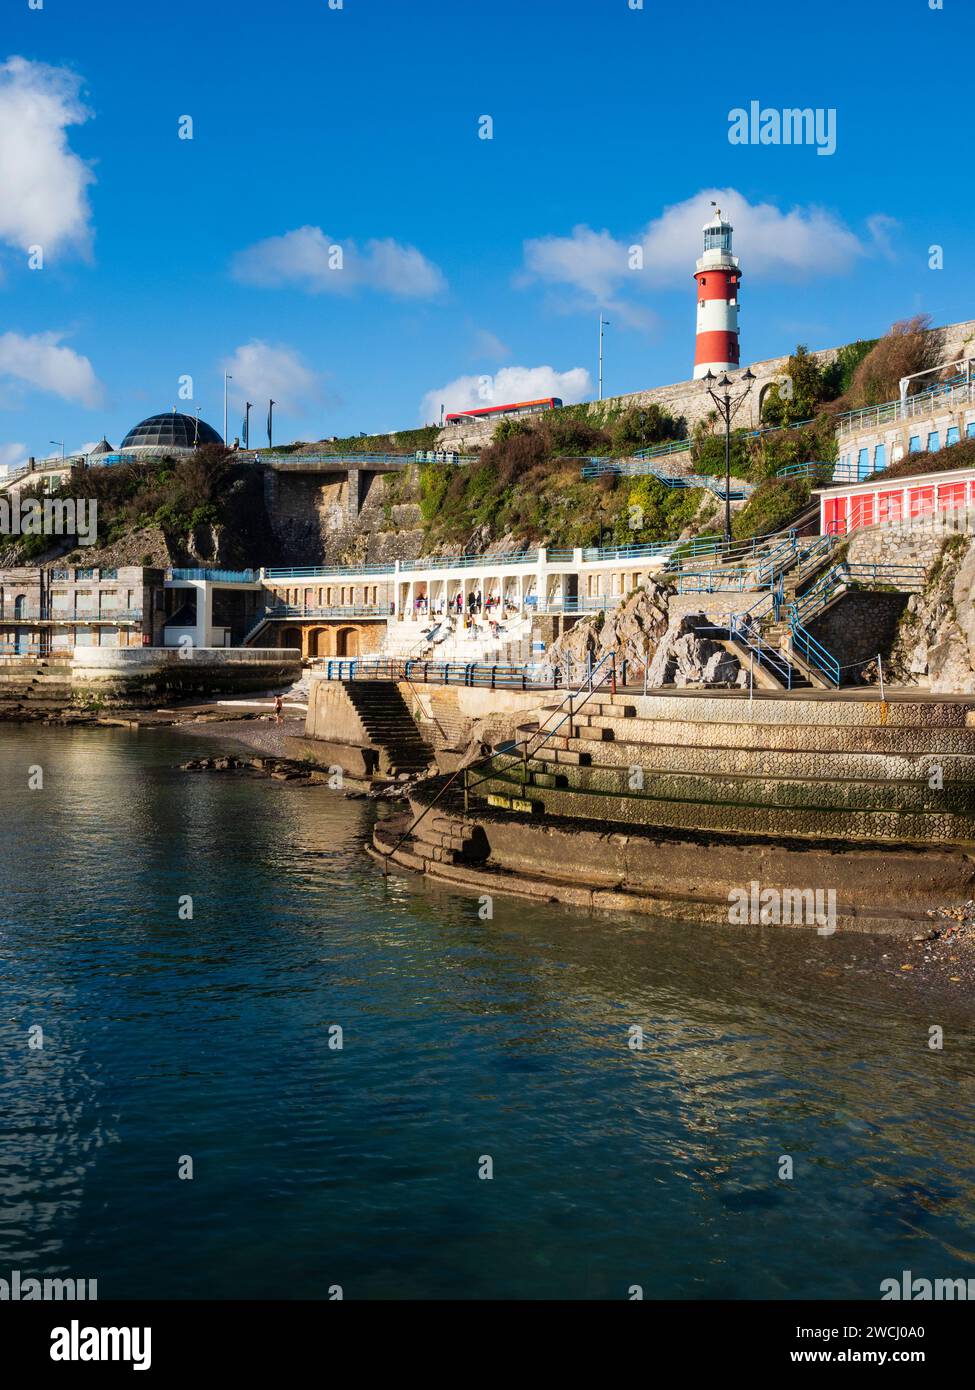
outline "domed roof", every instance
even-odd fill
[[[172,411],[145,419],[128,432],[121,444],[120,451],[142,448],[163,449],[168,448],[191,450],[198,446],[223,442],[220,435],[207,423],[194,417]]]

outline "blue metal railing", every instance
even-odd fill
[[[837,464],[827,461],[808,461],[786,465],[776,470],[775,477],[830,477]]]
[[[278,604],[265,607],[254,621],[256,622],[274,618],[389,618],[393,609],[391,603],[368,605],[327,605],[319,606]]]
[[[498,663],[429,661],[424,659],[336,658],[325,661],[324,674],[328,680],[407,680],[416,683],[475,687],[519,689],[553,689],[557,683],[554,668],[546,665],[541,666]]]
[[[256,583],[258,578],[254,570],[245,570],[237,571],[209,568],[174,568],[168,572],[168,578],[174,581],[208,581],[216,583]]]
[[[666,456],[678,452],[685,452],[690,449],[692,440],[684,439],[650,447],[634,452],[633,457],[641,459],[647,459]],[[771,433],[802,428],[809,424],[813,423],[813,419],[809,418],[786,426],[768,426],[746,431],[735,431],[735,435],[740,438],[755,438]]]
[[[730,637],[744,647],[755,656],[760,666],[770,671],[777,680],[787,689],[792,689],[793,669],[778,647],[766,641],[754,620],[760,606],[756,605],[746,613],[730,614],[728,628]]]
[[[835,657],[802,625],[794,604],[790,610],[789,619],[792,647],[808,665],[814,668],[834,686],[838,688],[841,680],[841,669]]]
[[[31,608],[4,614],[0,607],[0,619],[3,623],[32,622],[59,623],[82,626],[94,624],[112,624],[120,622],[140,621],[144,615],[142,609],[126,609],[87,612],[81,611],[68,612],[49,608],[43,609]]]
[[[634,460],[622,460],[606,457],[591,457],[582,468],[582,478],[590,479],[606,475],[621,476],[653,476],[665,486],[672,489],[706,489],[724,500],[725,494],[725,483],[721,475],[688,474],[684,475],[667,473],[651,465],[648,461]],[[745,500],[754,490],[754,485],[734,477],[728,491],[729,500]]]
[[[795,551],[798,543],[795,531],[768,533],[741,541],[727,542],[716,535],[635,545],[580,548],[581,563],[657,558],[672,560],[678,565],[687,559],[706,555],[731,559],[759,555],[771,546]],[[502,555],[457,554],[452,556],[426,557],[401,562],[400,572],[405,575],[427,570],[479,568],[488,569],[498,566],[536,564],[539,559],[539,550],[535,548]],[[354,566],[314,566],[272,567],[265,570],[265,577],[272,581],[313,581],[320,578],[395,574],[395,565],[372,565]],[[546,550],[545,563],[560,564],[575,561],[575,550],[564,547]]]
[[[956,401],[964,403],[972,399],[975,389],[975,380],[971,380],[964,374],[960,374],[913,395],[908,395],[902,403],[900,399],[837,414],[834,422],[838,436],[853,433],[861,428],[871,427],[911,418],[921,418],[939,405]]]
[[[536,548],[528,550],[495,556],[469,555],[438,557],[402,562],[400,566],[401,572],[410,572],[420,569],[467,568],[475,567],[490,568],[496,565],[520,565],[537,563],[540,551]]]
[[[332,454],[324,453],[265,454],[256,456],[258,462],[279,465],[331,464],[343,468],[374,464],[380,464],[388,466],[411,466],[416,460],[415,454],[363,453]]]
[[[423,464],[445,464],[453,466],[463,466],[478,463],[481,454],[465,455],[449,451],[418,451],[414,455],[415,462]]]
[[[795,607],[798,618],[804,622],[810,621],[822,611],[840,591],[851,585],[887,584],[898,589],[913,588],[922,581],[926,573],[924,566],[877,564],[861,564],[843,562],[833,567],[806,593],[796,600]]]
[[[384,565],[277,567],[268,568],[263,572],[268,580],[293,580],[297,581],[331,577],[343,577],[363,575],[392,575],[395,571],[394,565]]]
[[[689,452],[692,442],[689,438],[679,440],[669,441],[642,449],[634,451],[632,457],[643,460],[666,457],[678,453]]]

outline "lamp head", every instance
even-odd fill
[[[724,373],[717,383],[719,388],[731,387],[732,383],[726,372]]]

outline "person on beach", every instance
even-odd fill
[[[280,725],[283,721],[283,701],[280,694],[275,697],[274,706],[275,722]]]

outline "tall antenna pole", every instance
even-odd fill
[[[605,321],[600,313],[599,322],[599,343],[598,366],[598,399],[603,400],[603,346],[604,330],[605,326],[609,326],[609,321]]]

